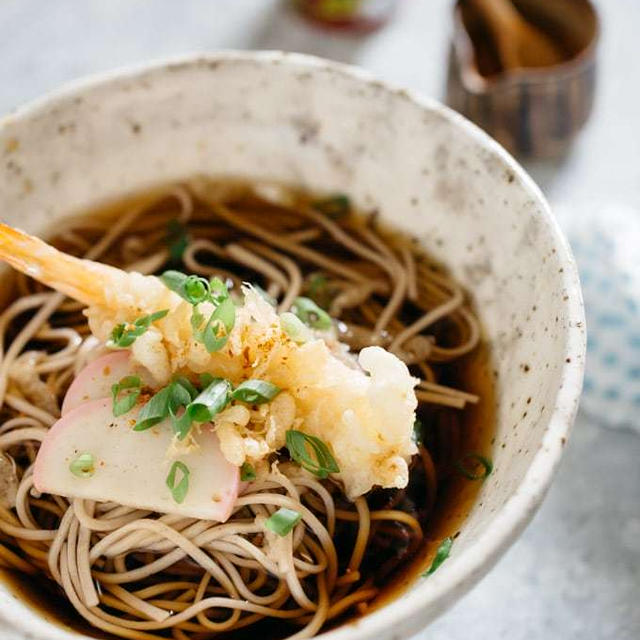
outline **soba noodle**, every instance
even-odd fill
[[[410,490],[378,490],[349,503],[335,482],[322,481],[287,461],[247,486],[227,523],[219,523],[134,509],[116,504],[38,494],[33,485],[33,463],[40,443],[60,414],[61,400],[72,378],[91,358],[97,342],[90,334],[80,305],[18,274],[14,299],[0,315],[0,565],[21,573],[44,576],[58,585],[78,613],[94,627],[119,637],[140,640],[160,637],[203,638],[253,625],[266,618],[280,620],[279,635],[307,639],[350,610],[364,611],[379,593],[381,583],[399,567],[406,565],[423,543],[423,529],[437,498],[439,476],[460,450],[455,418],[447,427],[447,453],[434,462],[431,452],[439,446],[420,443],[420,454],[412,460]],[[301,293],[314,299],[338,321],[339,339],[355,350],[377,343],[398,355],[421,380],[417,390],[421,413],[436,405],[454,414],[479,398],[438,381],[445,366],[471,352],[479,342],[479,326],[459,285],[433,264],[405,237],[380,232],[373,219],[348,215],[344,199],[317,203],[304,194],[263,189],[260,195],[243,185],[198,181],[170,188],[114,215],[71,218],[58,224],[55,244],[65,251],[145,273],[160,272],[172,263],[188,273],[224,277],[233,291],[244,281],[259,284],[284,312]],[[274,543],[264,535],[261,522],[283,506],[301,513],[304,525]],[[15,505],[3,499],[15,492]]]

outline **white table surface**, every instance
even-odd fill
[[[77,76],[172,54],[225,48],[298,50],[365,66],[380,76],[436,97],[443,96],[450,0],[402,0],[395,20],[385,30],[363,38],[329,35],[306,26],[275,0],[3,0],[0,5],[0,114]],[[640,437],[628,431],[611,431],[580,415],[562,465],[548,497],[531,526],[482,583],[418,637],[433,640],[481,638],[520,640],[637,640],[640,636]],[[529,166],[563,222],[594,205],[622,204],[640,209],[640,0],[603,0],[599,3],[603,20],[599,93],[593,118],[569,156],[561,163]],[[0,627],[0,640],[19,640],[20,634]]]

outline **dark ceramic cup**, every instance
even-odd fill
[[[592,3],[587,0],[513,0],[519,11],[531,22],[550,35],[566,54],[566,62],[551,67],[531,69],[502,70],[483,21],[465,0],[457,0],[454,10],[454,32],[450,51],[447,87],[447,103],[483,128],[514,154],[527,158],[552,158],[564,154],[591,113],[596,85],[596,48],[599,30],[598,16]]]

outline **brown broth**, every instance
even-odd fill
[[[482,482],[469,480],[460,475],[455,475],[450,478],[446,486],[438,491],[438,498],[431,522],[425,529],[425,543],[414,559],[388,583],[370,606],[370,610],[378,608],[394,600],[403,594],[430,566],[440,542],[447,537],[456,538],[477,501]],[[494,435],[495,415],[495,384],[490,352],[486,342],[481,342],[479,346],[470,354],[456,363],[455,385],[481,397],[477,405],[468,405],[463,413],[462,430],[468,439],[465,444],[465,451],[480,452],[490,457]]]
[[[46,621],[67,631],[84,634],[90,637],[104,639],[112,637],[93,627],[80,617],[64,596],[49,579],[41,575],[32,576],[6,569],[0,568],[0,581],[6,585],[14,598],[24,603]]]

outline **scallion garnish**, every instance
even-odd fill
[[[117,383],[112,385],[111,389],[113,402],[113,413],[114,417],[118,417],[130,411],[135,404],[141,392],[141,379],[137,376],[126,376]]]
[[[195,275],[187,275],[181,272],[173,270],[165,271],[160,278],[166,286],[192,305],[196,305],[209,299],[210,295],[210,284],[205,278]]]
[[[200,383],[203,388],[199,393],[192,382],[185,377],[177,377],[170,384],[159,391],[143,406],[138,415],[138,419],[134,427],[134,431],[144,431],[170,417],[173,429],[180,441],[187,437],[193,423],[209,422],[233,400],[255,404],[261,404],[271,400],[281,391],[275,384],[260,380],[247,380],[234,389],[228,380],[214,377],[207,373],[200,376]]]
[[[227,406],[230,398],[231,385],[228,380],[219,378],[215,379],[197,396],[186,410],[192,415],[194,421],[201,422],[208,422]]]
[[[308,283],[308,292],[310,297],[314,299],[318,296],[322,294],[327,285],[328,281],[327,277],[320,273],[316,273],[311,276]]]
[[[423,424],[420,419],[416,418],[414,422],[412,434],[412,439],[414,443],[418,446],[422,444],[423,440]]]
[[[305,343],[313,338],[313,334],[310,330],[297,316],[290,312],[283,312],[280,316],[281,327],[290,339],[299,344]]]
[[[138,419],[134,428],[135,431],[143,431],[150,428],[169,417],[176,417],[180,407],[187,406],[191,401],[191,396],[188,390],[177,381],[175,381],[170,384],[159,391],[143,406],[138,415]]]
[[[171,388],[168,407],[169,415],[171,418],[173,428],[180,440],[184,439],[190,430],[192,420],[187,410],[192,400],[198,393],[196,389],[186,378],[181,377],[174,380],[170,386]],[[179,416],[179,410],[184,407],[185,411]]]
[[[110,339],[106,345],[117,348],[125,348],[131,346],[135,340],[146,332],[152,323],[164,317],[169,313],[168,308],[137,319],[132,323],[124,323],[116,325],[112,331]]]
[[[191,428],[192,422],[207,422],[213,419],[215,415],[225,408],[229,401],[230,397],[231,384],[226,380],[218,378],[214,380],[187,405],[184,412],[181,416],[172,417],[173,427],[180,440],[183,440],[188,434]]]
[[[71,463],[69,467],[71,473],[77,477],[85,479],[93,476],[95,472],[95,461],[94,456],[90,453],[85,452],[76,457]]]
[[[195,305],[205,301],[210,296],[210,287],[208,281],[204,278],[192,275],[185,280],[184,285],[185,299],[191,304]]]
[[[204,344],[205,348],[211,353],[219,350],[225,345],[235,324],[235,305],[229,295],[226,285],[216,276],[209,281],[199,276],[185,274],[174,270],[170,270],[163,273],[160,277],[165,286],[179,295],[193,306],[191,325],[196,339]],[[210,302],[216,306],[206,323],[205,318],[197,306],[205,302]]]
[[[174,413],[182,406],[186,406],[190,403],[192,396],[192,392],[197,392],[191,383],[187,380],[187,386],[185,386],[185,378],[179,377],[172,381],[172,382],[169,386],[170,390],[169,405],[168,404],[170,414]]]
[[[455,464],[457,470],[465,477],[471,480],[483,480],[489,476],[493,469],[493,465],[491,461],[483,455],[476,453],[467,453],[458,460]],[[479,465],[483,468],[480,472],[475,472]],[[472,463],[473,467],[471,469],[468,463]]]
[[[176,379],[173,384],[182,387],[184,391],[190,387],[192,391],[188,398],[179,387],[172,390],[172,402],[169,411],[174,431],[180,440],[184,440],[190,431],[193,422],[207,422],[213,419],[215,415],[225,408],[230,399],[231,385],[229,381],[219,378],[214,378],[208,375],[202,376],[208,384],[199,394],[188,379],[180,378]],[[184,406],[184,412],[178,416],[178,410]]]
[[[211,298],[213,302],[217,303],[221,302],[229,297],[228,289],[225,283],[218,277],[215,276],[211,278],[210,282]]]
[[[186,464],[176,460],[172,465],[166,480],[166,485],[169,488],[176,503],[181,504],[184,500],[188,492],[190,471]],[[179,480],[178,478],[179,472],[181,476]]]
[[[312,202],[311,207],[333,219],[341,218],[349,214],[351,210],[350,200],[345,194],[338,194]]]
[[[340,470],[336,461],[328,447],[323,441],[316,437],[297,430],[288,430],[286,433],[286,445],[293,460],[297,462],[301,467],[309,471],[320,478],[327,478],[330,473],[338,473]]]
[[[190,323],[195,336],[199,332],[200,328],[204,322],[205,318],[203,314],[201,313],[196,305],[193,307]]]
[[[177,264],[181,262],[185,251],[189,242],[189,238],[186,227],[177,219],[171,219],[167,226],[167,234],[166,241],[168,245],[170,259],[173,264]]]
[[[301,519],[302,515],[296,511],[283,507],[280,508],[265,521],[266,528],[280,536],[283,537],[290,533]]]
[[[199,392],[193,384],[187,377],[183,376],[177,376],[173,381],[183,387],[190,395],[191,399],[193,399],[197,396]]]
[[[169,400],[171,392],[169,385],[159,391],[143,406],[138,415],[137,421],[134,427],[134,431],[143,431],[149,429],[169,416]]]
[[[202,377],[208,384],[186,407],[183,415],[173,417],[174,429],[180,440],[184,439],[189,432],[192,422],[209,422],[233,400],[255,404],[260,404],[270,401],[281,391],[277,386],[263,380],[247,380],[234,389],[228,380],[204,374]]]
[[[298,318],[308,326],[315,329],[324,330],[330,329],[332,325],[331,317],[312,300],[305,297],[297,297],[292,305],[291,310]]]
[[[215,377],[211,374],[207,372],[199,375],[199,379],[200,387],[201,389],[205,389],[207,387],[214,381]]]
[[[242,464],[240,473],[241,481],[245,482],[249,482],[255,480],[257,476],[254,467],[246,462]]]
[[[281,392],[279,387],[269,382],[261,380],[253,379],[241,383],[235,388],[231,395],[232,399],[250,404],[262,404],[270,401]]]
[[[230,297],[227,298],[220,302],[209,318],[203,329],[196,329],[195,334],[196,339],[203,343],[208,352],[212,353],[221,349],[226,343],[235,324],[235,305]]]
[[[306,286],[306,295],[317,303],[322,309],[328,309],[334,297],[336,292],[332,290],[328,277],[320,271],[311,275],[308,280]]]
[[[167,270],[160,275],[160,279],[167,288],[176,293],[181,297],[189,302],[185,288],[185,283],[189,277],[188,275],[176,270]]]
[[[452,537],[447,537],[442,540],[437,550],[431,565],[428,570],[423,573],[422,576],[426,577],[434,573],[449,556],[453,541]]]

